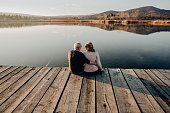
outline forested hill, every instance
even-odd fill
[[[122,20],[126,20],[124,19],[128,20],[129,19],[136,20],[140,19],[139,20],[143,19],[141,20],[155,19],[153,20],[158,19],[170,19],[170,10],[166,10],[157,8],[152,6],[145,6],[147,7],[142,7],[138,8],[125,11],[114,11],[112,10],[97,14],[84,16],[83,18],[90,19],[109,19]]]

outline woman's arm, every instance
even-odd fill
[[[96,52],[96,63],[99,69],[103,71],[103,70],[100,59],[98,52]]]

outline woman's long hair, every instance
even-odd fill
[[[94,50],[93,45],[91,42],[87,42],[85,45],[86,50],[89,52],[95,52],[95,48]]]

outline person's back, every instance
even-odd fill
[[[94,72],[100,69],[101,70],[102,70],[102,66],[100,60],[100,58],[98,52],[83,52],[83,53],[87,59],[93,62],[96,62],[97,65],[93,65],[85,64],[84,67],[84,71],[87,72]]]
[[[95,52],[94,47],[93,49],[93,44],[90,42],[86,43],[85,46],[86,52],[83,52],[83,53],[87,59],[91,61],[96,63],[96,65],[91,65],[85,64],[84,67],[84,71],[88,73],[93,74],[97,73],[102,70],[103,70],[102,67],[100,60],[100,58],[98,52]]]
[[[86,59],[83,53],[79,51],[71,50],[73,51],[69,51],[68,55],[69,65],[69,69],[71,73],[76,74],[81,74],[83,72],[84,68],[84,63],[90,64],[89,63],[91,62],[87,59]]]

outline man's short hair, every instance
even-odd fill
[[[82,46],[80,42],[76,42],[74,45],[74,50],[76,50],[80,48]]]

